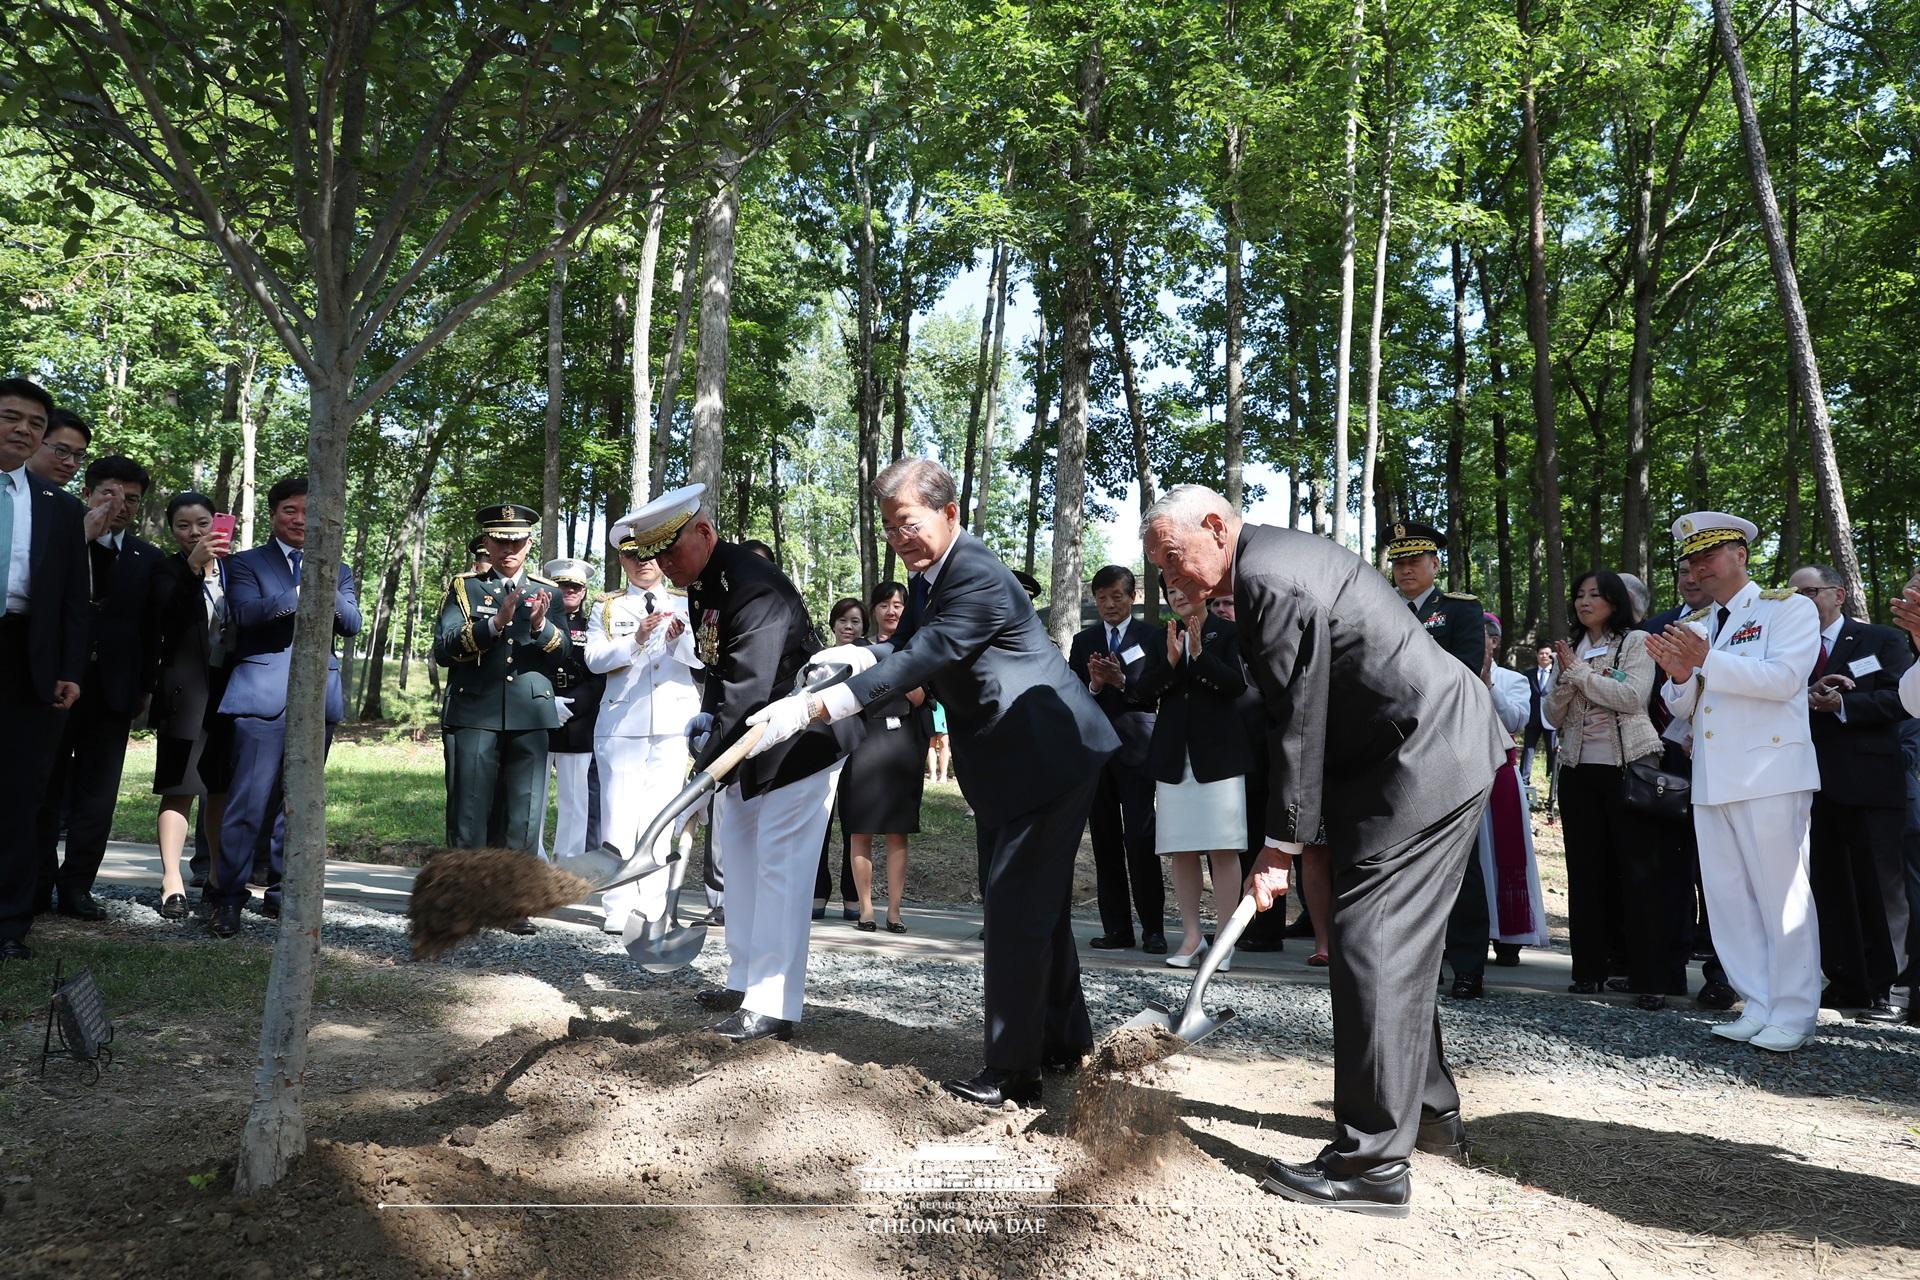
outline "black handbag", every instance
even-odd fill
[[[1691,817],[1690,776],[1665,771],[1656,757],[1622,763],[1619,790],[1619,802],[1628,810],[1647,817],[1672,821],[1689,821]],[[1624,737],[1618,713],[1614,713],[1616,720],[1616,738],[1624,761]]]

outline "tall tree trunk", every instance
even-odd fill
[[[859,195],[860,224],[856,239],[856,260],[858,280],[856,352],[858,519],[857,543],[861,568],[860,598],[869,599],[877,583],[880,564],[876,527],[879,521],[872,486],[878,472],[879,388],[875,367],[877,318],[876,251],[870,169],[878,141],[868,125],[854,156],[854,174]]]
[[[1375,475],[1380,447],[1380,393],[1382,369],[1382,327],[1392,215],[1392,174],[1397,127],[1393,101],[1394,56],[1385,9],[1386,0],[1382,0],[1384,55],[1381,92],[1384,129],[1381,148],[1377,238],[1375,252],[1371,325],[1369,337],[1368,384],[1360,514],[1358,529],[1361,557],[1373,561],[1375,552],[1369,543],[1375,532]],[[1449,558],[1449,579],[1457,581],[1466,556],[1458,552]]]
[[[1102,73],[1100,40],[1089,35],[1077,72],[1079,121],[1069,148],[1068,250],[1070,255],[1063,288],[1062,410],[1055,464],[1050,634],[1063,653],[1079,628],[1086,485],[1085,468],[1089,419],[1089,383],[1091,367],[1091,311],[1095,286],[1093,213],[1083,185],[1089,180],[1093,139],[1098,129]]]
[[[1655,214],[1653,176],[1655,129],[1650,123],[1639,131],[1630,149],[1635,177],[1630,225],[1629,268],[1632,282],[1633,340],[1628,372],[1625,474],[1622,497],[1622,567],[1651,585],[1650,433],[1653,327],[1653,313],[1657,288],[1657,270],[1653,249]]]
[[[989,498],[993,476],[995,432],[1004,354],[1011,247],[1007,246],[1002,253],[997,289],[993,299],[994,333],[988,370],[985,408],[980,441],[978,493],[972,528],[977,536],[985,538],[988,532]]]
[[[904,455],[907,418],[906,380],[911,347],[911,321],[916,303],[912,262],[912,243],[921,209],[923,195],[916,178],[910,189],[906,218],[901,230],[901,254],[897,301],[892,325],[895,338],[895,355],[891,383],[893,422],[890,461],[897,461]],[[886,543],[882,580],[893,580],[895,567],[895,553],[891,543]]]
[[[428,539],[428,520],[423,512],[416,522],[408,569],[408,608],[404,621],[400,652],[401,658],[399,686],[403,693],[408,689],[413,655],[415,626],[424,606],[422,586],[425,552]]]
[[[1139,509],[1143,517],[1155,499],[1156,487],[1149,454],[1145,413],[1133,359],[1126,339],[1121,306],[1120,287],[1124,249],[1118,245],[1113,248],[1111,268],[1102,292],[1105,322],[1120,371],[1129,419],[1136,482],[1139,493]],[[1157,569],[1142,551],[1144,602],[1147,620],[1156,623],[1160,616]]]
[[[772,542],[776,564],[785,565],[785,526],[780,471],[780,447],[777,440],[769,452],[769,502]]]
[[[1243,241],[1240,210],[1239,185],[1245,146],[1244,133],[1238,121],[1228,122],[1225,141],[1227,198],[1224,204],[1225,242],[1225,394],[1224,499],[1238,511],[1244,503],[1244,396],[1243,335],[1244,316]],[[1232,45],[1237,5],[1228,3],[1228,44]]]
[[[1350,385],[1355,277],[1358,129],[1365,20],[1365,0],[1355,0],[1352,27],[1348,36],[1347,88],[1343,201],[1341,225],[1341,283],[1336,370],[1332,536],[1335,543],[1347,544],[1350,454]]]
[[[1445,460],[1446,516],[1448,530],[1453,540],[1447,566],[1448,589],[1461,591],[1461,568],[1470,557],[1470,549],[1464,540],[1463,520],[1465,509],[1463,466],[1467,421],[1467,398],[1468,394],[1466,305],[1467,267],[1462,244],[1457,236],[1450,241],[1450,270],[1453,300],[1452,329],[1452,358],[1453,390]],[[1461,188],[1456,184],[1456,201],[1461,197]]]
[[[721,185],[708,204],[705,252],[703,262],[695,391],[688,481],[706,485],[705,501],[713,503],[716,516],[722,478],[725,395],[729,348],[729,326],[739,199],[737,180],[740,158],[730,150],[723,150],[716,172]],[[736,529],[733,536],[745,536]]]
[[[664,492],[667,462],[671,450],[672,426],[677,410],[678,392],[695,297],[702,274],[708,205],[702,202],[690,220],[688,240],[680,256],[680,265],[676,270],[674,284],[679,293],[674,330],[663,367],[659,395],[655,410],[656,431],[648,496],[656,497]]]
[[[970,524],[976,453],[979,442],[979,430],[989,376],[990,349],[1004,248],[1004,242],[995,239],[992,247],[986,303],[983,310],[975,376],[970,397],[960,494],[959,513],[963,528]]]
[[[1813,450],[1815,479],[1834,564],[1846,582],[1848,616],[1865,620],[1865,594],[1842,482],[1837,465],[1824,393],[1798,282],[1767,165],[1765,147],[1727,0],[1712,0],[1719,43],[1727,65],[1740,125],[1743,147],[1785,327],[1788,349]]]
[[[1782,561],[1790,566],[1800,564],[1803,517],[1801,507],[1799,404],[1800,396],[1796,367],[1791,360],[1787,366],[1785,433],[1783,454],[1785,506],[1782,533]],[[1788,257],[1797,269],[1798,179],[1801,132],[1801,98],[1802,52],[1798,2],[1789,3],[1789,41],[1790,63],[1788,150],[1786,168],[1786,232]]]
[[[1040,294],[1040,283],[1045,274],[1043,262],[1034,275],[1039,328],[1037,335],[1033,381],[1035,402],[1032,435],[1029,446],[1032,462],[1029,478],[1029,497],[1027,508],[1024,571],[1031,576],[1036,569],[1037,541],[1043,470],[1047,452],[1044,447],[1050,399],[1045,386],[1049,329],[1044,301]]]
[[[652,189],[637,275],[632,320],[632,386],[633,392],[629,500],[636,509],[650,497],[654,420],[650,343],[655,286],[666,201],[664,188]]]
[[[220,418],[222,425],[219,460],[211,493],[217,512],[231,512],[232,471],[236,457],[236,432],[242,413],[242,387],[239,361],[228,361],[223,370],[223,391]]]
[[[1531,0],[1518,0],[1518,21],[1521,33],[1530,42],[1521,77],[1522,146],[1529,214],[1526,320],[1533,356],[1532,396],[1536,422],[1535,482],[1540,502],[1546,571],[1546,604],[1549,633],[1557,637],[1568,634],[1562,537],[1562,517],[1551,355],[1551,328],[1545,258],[1545,226],[1542,163],[1531,57]]]
[[[376,505],[377,449],[380,438],[379,418],[377,412],[370,429],[373,440],[367,452],[358,486],[357,516],[351,551],[348,559],[357,585],[366,583],[365,566],[366,546],[373,510]],[[340,674],[344,707],[352,708],[354,702],[357,668],[356,655],[363,650],[361,642],[368,633],[364,627],[361,635],[349,638],[345,641]]]
[[[1491,396],[1490,418],[1493,437],[1493,457],[1495,488],[1495,523],[1498,542],[1497,575],[1500,616],[1504,626],[1511,628],[1514,618],[1513,554],[1508,484],[1509,473],[1508,434],[1504,396],[1505,373],[1499,309],[1483,255],[1475,253],[1473,263],[1482,302],[1484,331],[1486,335]]]
[[[1282,290],[1280,294],[1285,331],[1286,361],[1286,390],[1288,406],[1288,454],[1291,464],[1289,479],[1288,528],[1300,528],[1302,486],[1306,469],[1305,446],[1307,435],[1302,385],[1299,328],[1300,321],[1297,298]]]
[[[561,417],[564,387],[563,333],[563,308],[568,256],[564,248],[553,256],[548,298],[546,348],[547,394],[544,417],[544,456],[541,510],[541,546],[550,556],[557,546],[561,502],[560,485],[562,464]],[[562,180],[556,184],[554,195],[554,230],[557,238],[565,229],[564,207],[567,197],[566,183]]]
[[[241,432],[241,486],[239,511],[240,521],[240,546],[249,547],[255,544],[256,470],[259,431],[265,420],[278,380],[270,375],[266,378],[257,398],[250,393],[257,368],[258,349],[250,349],[243,376]]]

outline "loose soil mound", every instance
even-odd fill
[[[433,959],[483,929],[502,927],[583,899],[592,891],[592,884],[524,852],[507,849],[445,850],[431,857],[415,879],[408,907],[412,953],[415,959]]]

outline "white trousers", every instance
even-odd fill
[[[1745,1013],[1798,1035],[1812,1034],[1816,1026],[1821,984],[1817,919],[1808,877],[1811,791],[1798,792],[1722,804],[1696,804],[1693,810],[1700,858],[1701,880],[1712,928],[1714,948],[1730,986],[1745,1000]]]
[[[544,803],[537,849],[540,856],[549,860],[554,856],[570,857],[584,851],[588,820],[589,780],[594,758],[590,753],[569,753],[549,752],[549,758],[557,789],[557,818],[551,855],[546,842]]]
[[[761,1015],[798,1022],[802,1010],[814,884],[822,841],[832,812],[841,763],[751,799],[742,799],[738,784],[727,786],[715,800],[714,843],[724,849],[727,883],[725,938],[729,960],[727,987],[743,993],[743,1008]]]
[[[601,830],[604,841],[615,846],[623,856],[630,856],[643,829],[686,784],[688,761],[686,742],[681,734],[642,736],[596,736],[594,749],[601,782]],[[651,921],[665,918],[669,893],[677,886],[684,869],[676,865],[605,893],[602,900],[606,927],[617,930],[625,923],[629,911],[637,910]],[[664,860],[672,846],[673,831],[667,830],[656,843],[655,854]]]

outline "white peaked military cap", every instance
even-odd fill
[[[698,512],[705,489],[704,484],[692,484],[668,492],[627,514],[614,524],[610,531],[610,543],[623,553],[630,553],[642,560],[652,559],[670,547]]]
[[[561,558],[546,562],[542,569],[542,575],[558,583],[569,583],[582,586],[589,585],[593,576],[593,566],[588,560],[573,558]]]
[[[1738,541],[1751,543],[1758,535],[1758,526],[1740,517],[1720,512],[1700,511],[1683,515],[1673,523],[1671,531],[1677,547],[1676,558],[1683,560],[1727,542]]]

